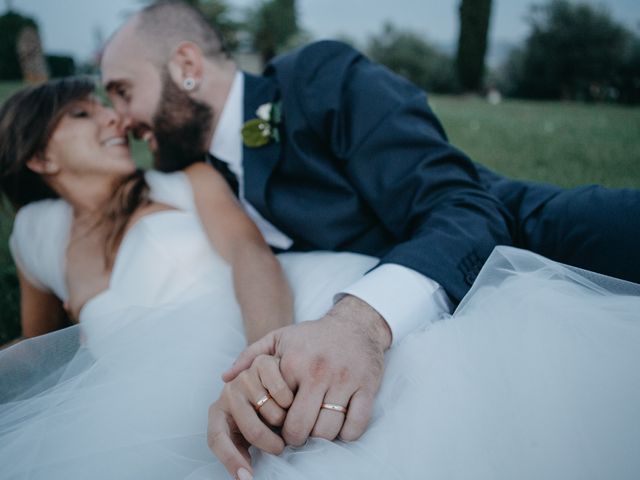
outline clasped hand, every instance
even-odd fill
[[[210,448],[235,478],[240,468],[251,471],[249,445],[273,454],[279,454],[287,445],[300,446],[311,436],[333,440],[339,437],[348,442],[360,437],[365,430],[370,418],[376,393],[380,385],[384,363],[384,352],[391,342],[391,335],[385,321],[365,303],[353,297],[346,296],[324,318],[285,327],[270,333],[244,351],[233,366],[223,377],[226,383],[221,395],[209,409],[208,442]],[[347,407],[346,413],[328,408],[326,404]]]

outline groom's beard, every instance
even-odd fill
[[[161,171],[170,172],[183,169],[194,163],[203,161],[208,148],[208,137],[213,121],[213,111],[207,104],[193,100],[174,83],[166,72],[163,79],[163,86],[159,106],[153,118],[154,134],[157,146],[154,156],[154,167]]]

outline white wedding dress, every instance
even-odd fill
[[[348,443],[313,439],[301,448],[287,448],[280,457],[253,451],[255,479],[604,479],[640,479],[640,286],[562,266],[534,254],[511,248],[497,248],[455,314],[410,335],[388,352],[385,375],[369,429],[359,441]],[[234,300],[229,267],[211,250],[194,211],[190,186],[184,174],[147,174],[154,198],[177,208],[143,217],[126,235],[118,252],[109,288],[88,302],[81,312],[79,325],[16,345],[0,353],[0,479],[209,479],[229,477],[206,446],[207,409],[223,387],[219,377],[245,345],[239,308]],[[17,263],[33,283],[65,299],[64,264],[71,209],[61,201],[44,201],[25,207],[17,217],[10,245]],[[375,259],[351,253],[281,254],[280,259],[294,289],[296,321],[318,318],[331,306],[333,295],[376,264]]]

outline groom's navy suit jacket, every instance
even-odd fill
[[[409,267],[439,282],[454,301],[459,301],[468,290],[494,246],[519,244],[519,228],[512,206],[523,198],[523,183],[508,181],[475,164],[448,143],[442,127],[430,109],[424,92],[380,65],[371,62],[352,48],[339,42],[326,41],[310,45],[274,60],[260,77],[247,75],[245,81],[245,120],[256,118],[256,108],[267,102],[281,101],[283,118],[280,127],[280,140],[258,148],[244,147],[245,196],[263,216],[292,238],[294,250],[322,249],[357,252],[380,257],[382,263],[395,263]],[[535,196],[529,196],[526,208],[531,210],[557,192],[556,188],[541,187]],[[509,189],[499,187],[505,182],[509,182]]]

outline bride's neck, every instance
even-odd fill
[[[89,220],[98,218],[104,214],[105,207],[113,195],[114,189],[118,179],[108,179],[104,178],[62,179],[56,181],[53,187],[63,199],[67,201],[72,207],[75,219],[85,219]]]

